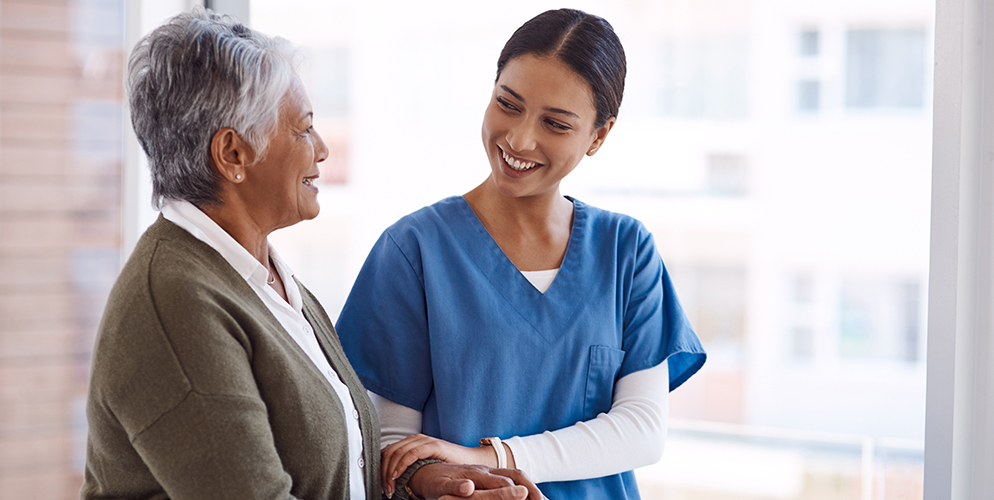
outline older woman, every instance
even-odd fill
[[[142,236],[111,293],[96,342],[88,403],[89,436],[83,498],[310,498],[315,499],[380,498],[378,420],[369,399],[345,357],[328,315],[267,242],[268,233],[318,215],[316,178],[329,151],[313,126],[309,99],[292,66],[293,53],[287,41],[266,36],[203,9],[175,17],[139,42],[129,62],[128,86],[133,125],[152,170],[154,200],[162,215]],[[436,463],[408,470],[409,488],[428,497],[449,494],[481,498],[540,498],[538,490],[517,473]]]

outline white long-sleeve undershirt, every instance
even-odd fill
[[[665,444],[668,414],[669,377],[667,361],[655,367],[629,374],[618,380],[615,385],[611,409],[591,420],[579,422],[569,427],[528,436],[515,436],[504,440],[513,453],[516,468],[523,470],[536,483],[594,478],[619,473],[657,462],[660,458]],[[422,430],[422,413],[369,392],[381,424],[381,442],[382,448]]]

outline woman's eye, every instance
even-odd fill
[[[553,128],[559,131],[567,131],[571,129],[569,126],[565,125],[562,124],[553,120],[547,120],[547,123]]]
[[[499,97],[495,99],[499,104],[502,107],[509,110],[516,111],[518,110],[518,108],[503,98]]]

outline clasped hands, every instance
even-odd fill
[[[490,447],[480,448],[468,448],[417,433],[391,445],[382,450],[381,472],[384,492],[391,497],[396,490],[395,481],[411,464],[420,459],[434,458],[448,462],[432,464],[422,467],[411,479],[408,485],[413,491],[426,498],[438,498],[442,500],[454,500],[466,498],[482,500],[540,500],[544,498],[539,490],[520,470],[491,468],[497,463],[495,453]]]

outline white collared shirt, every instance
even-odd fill
[[[283,283],[288,298],[285,302],[272,287],[267,285],[268,270],[231,236],[197,207],[186,201],[167,200],[161,210],[163,217],[181,227],[216,250],[246,281],[297,344],[325,377],[335,391],[344,408],[349,447],[351,498],[366,498],[363,470],[364,466],[362,435],[359,426],[359,416],[348,388],[331,366],[320,347],[313,329],[303,315],[301,292],[293,278],[294,274],[271,245],[268,249],[270,257]]]

